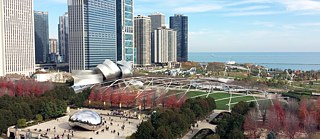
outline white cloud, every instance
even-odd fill
[[[258,10],[267,9],[271,7],[266,5],[265,5],[262,5],[258,6],[251,6],[240,8],[228,8],[225,10],[230,11],[251,11]]]
[[[283,4],[288,9],[286,10],[293,11],[320,11],[320,1],[310,0],[280,0],[279,2]]]
[[[224,14],[224,15],[229,16],[250,16],[265,15],[270,15],[279,14],[283,12],[269,11],[251,11],[249,12],[236,12]]]
[[[271,22],[257,21],[251,24],[254,25],[267,27],[274,27],[275,25],[275,23]]]
[[[222,9],[223,7],[219,5],[196,5],[192,6],[184,7],[179,7],[174,10],[176,12],[189,13],[193,13],[206,12],[216,10]]]

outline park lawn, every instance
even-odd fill
[[[215,93],[208,95],[211,97],[215,99],[216,100],[222,99],[225,98],[229,98],[230,96],[230,94],[229,93],[225,93],[221,92],[222,93]],[[236,94],[235,94],[231,95],[234,97],[235,96],[241,96]]]
[[[231,103],[234,103],[242,101],[246,102],[247,101],[254,100],[254,97],[252,96],[242,96],[244,97],[233,98],[231,101]],[[260,99],[258,98],[257,98],[255,99]]]
[[[228,110],[229,108],[227,104],[229,103],[229,99],[225,99],[223,98],[229,98],[230,96],[230,94],[229,93],[219,92],[218,93],[214,93],[209,95],[209,97],[215,98],[216,102],[217,109],[222,110]],[[231,101],[231,103],[236,103],[242,101],[247,101],[254,100],[254,97],[250,96],[242,96],[244,97],[233,98]],[[195,91],[191,91],[187,93],[187,95],[189,98],[194,97],[200,95],[205,95],[201,97],[206,97],[207,92]],[[232,95],[233,97],[240,96],[242,95],[235,94]],[[219,99],[223,99],[225,100],[220,100]],[[218,100],[219,100],[220,101],[216,101]],[[258,97],[257,99],[259,99]]]
[[[216,101],[216,103],[217,109],[222,110],[228,110],[229,108],[229,106],[227,104],[229,103],[229,99],[225,99],[225,100]],[[246,101],[254,100],[254,97],[250,96],[242,96],[244,97],[240,97],[231,99],[231,103],[237,103],[241,101],[247,102]],[[230,105],[233,107],[233,105],[236,105],[234,104]],[[258,97],[257,99],[259,99]]]
[[[227,100],[216,101],[216,106],[217,108],[215,109],[222,110],[228,110],[229,109],[228,105],[225,105],[229,103],[229,99],[225,99]]]
[[[200,95],[207,94],[207,92],[195,91],[191,91],[187,93],[188,98],[190,98]]]

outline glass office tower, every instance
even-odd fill
[[[109,59],[113,61],[117,61],[117,53],[116,20],[116,0],[86,0],[82,1],[76,0],[69,0],[68,3],[69,25],[69,63],[70,71],[75,70],[86,70],[95,68],[98,64],[103,63],[104,59]]]
[[[134,2],[133,0],[117,0],[117,59],[118,61],[123,60],[134,63],[134,29],[133,18],[134,12],[133,8]]]
[[[34,19],[35,37],[35,59],[37,64],[46,63],[48,58],[49,50],[49,27],[48,16],[48,12],[36,11],[34,13]]]
[[[188,61],[188,17],[180,14],[176,14],[176,15],[170,17],[170,28],[175,30],[176,32],[177,30],[177,61],[180,62],[184,62]]]

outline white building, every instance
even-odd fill
[[[0,3],[0,76],[4,76],[7,74],[20,74],[30,76],[35,70],[35,54],[34,31],[34,19],[33,4],[33,0],[1,0]]]
[[[177,35],[175,30],[169,29],[164,26],[155,30],[153,38],[154,38],[154,48],[152,48],[153,52],[153,61],[156,63],[161,63],[176,62],[176,57],[177,49],[176,51],[177,46],[176,35]]]

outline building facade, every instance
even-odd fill
[[[155,53],[154,47],[155,49],[155,41],[154,34],[156,29],[157,31],[157,29],[162,27],[165,26],[165,15],[160,13],[155,13],[148,16],[149,18],[150,16],[151,22],[151,61],[152,63],[156,63],[155,60],[155,55],[154,51]]]
[[[24,75],[29,76],[35,71],[35,47],[34,38],[35,40],[34,33],[34,21],[33,0],[1,0],[0,3],[0,76],[4,76],[7,74],[20,74]]]
[[[154,63],[161,63],[176,62],[176,46],[177,48],[176,41],[176,31],[169,29],[164,26],[155,30],[153,35],[154,41],[154,47],[152,52],[154,56],[152,61],[154,61]]]
[[[170,28],[175,30],[176,32],[177,30],[177,61],[180,62],[184,62],[188,61],[188,17],[180,14],[176,14],[176,15],[170,17]]]
[[[64,63],[68,63],[69,62],[68,53],[68,43],[69,29],[68,18],[68,14],[67,11],[64,15],[59,17],[58,32],[59,53],[61,57],[61,61]]]
[[[35,50],[36,62],[37,64],[46,63],[47,61],[48,56],[49,52],[49,27],[48,16],[48,12],[36,11],[35,10],[34,15],[35,41]]]
[[[134,20],[134,0],[117,0],[117,7],[116,5],[117,13],[117,60],[119,61],[124,60],[129,62],[134,63]]]
[[[134,18],[135,36],[134,34],[135,40],[136,51],[137,55],[136,64],[142,66],[146,66],[151,65],[151,21],[150,17],[149,17],[138,15],[138,16]]]
[[[56,54],[58,52],[57,47],[57,39],[49,39],[49,43],[50,49],[49,53],[52,54],[52,53]]]
[[[113,61],[117,61],[117,55],[116,22],[116,0],[68,0],[69,31],[69,61],[70,71],[75,70],[86,70],[95,68],[98,64],[102,63],[105,59],[109,59]]]
[[[161,27],[165,26],[165,15],[161,13],[155,13],[148,16],[151,18],[151,32],[153,32],[157,29]]]

